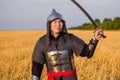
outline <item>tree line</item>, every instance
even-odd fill
[[[105,18],[102,23],[100,20],[101,19],[96,19],[94,20],[97,25],[101,27],[105,30],[120,30],[120,17],[115,17],[114,19],[106,18]],[[84,24],[77,26],[68,28],[70,29],[74,29],[87,30],[93,30],[94,28],[93,24],[89,23],[84,23]]]

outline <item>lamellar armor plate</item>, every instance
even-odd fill
[[[48,71],[51,72],[60,72],[71,71],[75,69],[73,55],[73,53],[69,53],[69,51],[67,50],[64,50],[60,51],[52,51],[47,53],[47,65],[46,63]]]

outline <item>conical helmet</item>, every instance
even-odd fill
[[[59,18],[60,19],[64,21],[64,20],[61,14],[55,11],[57,10],[53,9],[52,13],[48,16],[47,21],[47,22],[52,21],[55,19]]]

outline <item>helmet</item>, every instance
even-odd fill
[[[57,10],[53,9],[52,13],[48,16],[47,21],[48,22],[54,21],[53,20],[58,18],[64,21],[64,20],[61,14],[55,11]]]
[[[57,19],[61,19],[63,22],[63,27],[61,32],[66,33],[67,33],[66,25],[64,20],[61,14],[55,11],[57,10],[53,9],[51,14],[48,16],[47,21],[47,44],[49,45],[51,42],[51,35],[50,24],[53,20]]]

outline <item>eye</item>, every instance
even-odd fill
[[[55,23],[59,22],[55,20],[54,23]]]

